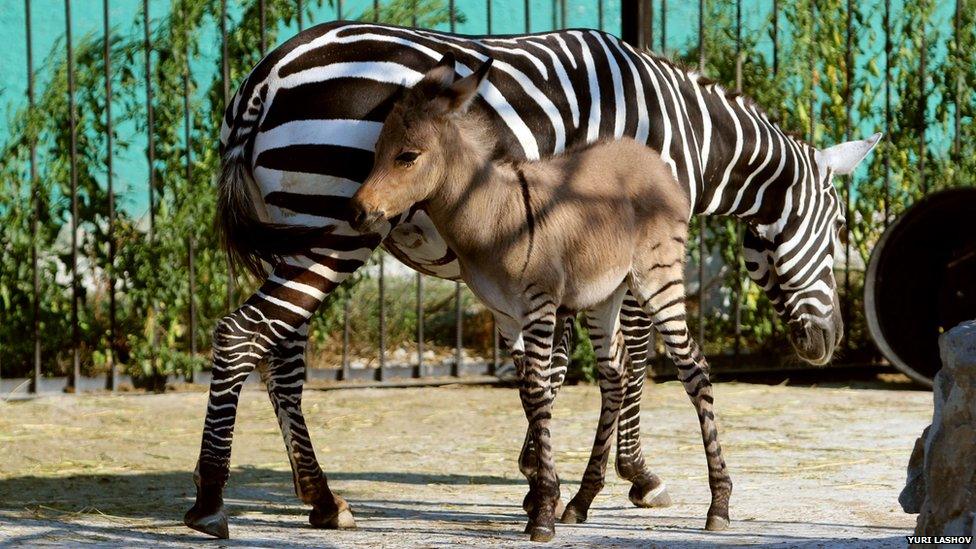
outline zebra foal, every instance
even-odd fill
[[[438,232],[459,257],[462,278],[492,312],[517,365],[520,395],[537,455],[536,472],[530,477],[531,497],[527,530],[533,541],[549,541],[554,535],[559,488],[550,437],[553,394],[550,370],[557,317],[567,312],[584,311],[609,403],[601,415],[601,428],[615,426],[626,383],[622,365],[624,350],[618,317],[628,288],[663,334],[673,355],[679,342],[683,353],[700,354],[685,325],[682,269],[691,204],[659,153],[633,140],[601,141],[546,160],[523,162],[493,160],[497,137],[484,117],[466,112],[491,67],[491,57],[469,75],[455,81],[455,57],[449,53],[393,106],[376,141],[374,168],[352,199],[353,227],[365,233],[382,220],[393,219],[422,201]],[[708,515],[708,529],[726,528],[731,485],[718,442],[708,386],[695,398],[703,433],[708,433],[707,455],[713,495]],[[609,435],[599,461],[585,474],[582,491],[570,503],[566,511],[580,510],[583,515],[602,484],[609,447]]]

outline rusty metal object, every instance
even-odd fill
[[[938,345],[938,336],[964,320],[976,319],[976,188],[956,188],[929,195],[912,206],[888,228],[873,251],[868,267],[865,284],[865,312],[870,333],[882,354],[893,365],[918,383],[931,387],[934,375],[941,367]]]

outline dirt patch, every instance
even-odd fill
[[[930,392],[772,386],[723,382],[715,387],[716,407],[726,459],[734,484],[731,530],[716,534],[702,531],[708,504],[707,474],[695,415],[679,384],[671,382],[646,387],[642,425],[649,464],[668,484],[675,505],[665,509],[635,509],[627,501],[628,484],[611,474],[606,488],[596,500],[588,524],[559,527],[552,546],[587,544],[607,546],[693,546],[740,543],[791,546],[902,547],[915,519],[902,513],[896,501],[913,441],[930,418]],[[304,406],[319,458],[334,488],[352,504],[360,529],[346,532],[313,530],[307,525],[307,509],[296,500],[278,428],[266,396],[256,389],[244,392],[236,433],[232,475],[226,496],[231,515],[231,544],[255,547],[308,546],[507,546],[523,541],[524,514],[519,506],[526,487],[515,463],[525,424],[515,389],[447,386],[443,388],[364,389],[306,393]],[[75,544],[197,546],[205,539],[183,527],[180,521],[193,496],[191,473],[198,449],[207,395],[200,393],[134,396],[60,396],[0,405],[0,545]],[[554,441],[565,500],[574,491],[588,455],[600,401],[596,386],[565,387],[557,402]]]

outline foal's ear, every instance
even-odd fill
[[[436,65],[426,72],[422,79],[413,87],[412,93],[418,97],[423,99],[430,100],[436,97],[447,88],[451,86],[455,79],[455,55],[449,51],[443,55],[441,59]]]
[[[493,62],[492,58],[489,58],[471,74],[458,80],[442,91],[438,95],[431,103],[432,110],[440,115],[455,114],[463,114],[477,95],[478,89],[487,76]]]

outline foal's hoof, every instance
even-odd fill
[[[560,515],[560,522],[564,524],[580,524],[585,522],[587,518],[587,510],[579,508],[571,501]]]
[[[555,529],[551,527],[537,526],[531,526],[529,529],[530,541],[537,542],[548,542],[552,540],[555,535]]]
[[[198,531],[220,539],[229,539],[229,534],[228,523],[226,513],[222,505],[214,512],[202,516],[200,512],[195,504],[184,516],[184,524],[189,527]]]
[[[530,492],[524,497],[522,505],[523,509],[527,514],[532,515],[534,509],[533,494]],[[554,508],[554,516],[560,516],[565,512],[566,507],[561,498],[556,500]],[[526,533],[528,533],[528,529],[526,529]]]
[[[716,515],[712,515],[707,518],[705,529],[709,531],[721,531],[725,530],[729,527],[730,521],[728,518]]]
[[[356,529],[356,524],[354,518],[348,505],[344,500],[338,499],[338,509],[330,512],[323,512],[314,506],[309,515],[309,522],[314,528],[331,529]]]
[[[654,487],[643,487],[637,484],[632,486],[629,493],[629,499],[635,506],[643,508],[667,507],[673,504],[666,486],[663,482]]]

